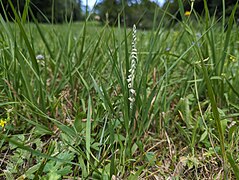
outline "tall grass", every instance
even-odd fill
[[[177,28],[167,28],[163,26],[165,18],[174,17],[165,11],[161,23],[154,23],[154,28],[150,31],[137,30],[135,42],[136,47],[131,45],[133,31],[120,24],[116,27],[102,26],[95,22],[71,23],[59,25],[39,24],[35,18],[33,23],[27,23],[28,3],[26,3],[25,10],[21,16],[13,9],[15,16],[14,22],[10,22],[1,16],[0,67],[0,110],[1,120],[8,123],[0,128],[1,169],[0,178],[15,179],[19,177],[26,177],[30,179],[58,179],[62,178],[73,179],[77,177],[97,179],[128,178],[128,179],[167,178],[207,179],[214,178],[238,178],[238,122],[238,78],[237,43],[238,30],[233,22],[237,4],[229,19],[228,29],[224,32],[225,16],[222,21],[214,16],[210,17],[207,5],[205,0],[205,16],[200,16],[193,11],[193,4],[190,17],[185,17],[181,0],[179,4],[182,21],[178,21]],[[137,63],[134,80],[135,100],[131,106],[129,100],[130,94],[127,80],[130,74],[132,55],[132,48],[137,48]],[[35,57],[39,54],[45,56],[41,61]]]

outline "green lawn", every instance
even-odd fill
[[[226,32],[223,23],[211,17],[199,18],[197,22],[187,17],[173,28],[165,28],[162,24],[149,31],[138,30],[134,33],[136,40],[132,38],[133,29],[129,28],[104,26],[96,22],[74,23],[55,25],[24,23],[20,19],[14,23],[10,23],[1,19],[0,34],[0,179],[76,179],[80,177],[84,179],[168,179],[232,179],[239,178],[238,162],[239,158],[239,128],[238,124],[239,108],[239,38],[238,27],[233,23],[233,13]]]

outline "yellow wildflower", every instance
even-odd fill
[[[0,121],[0,126],[4,127],[7,122],[6,120],[2,119]]]
[[[190,11],[186,11],[184,15],[186,16],[190,16],[191,12]]]
[[[236,62],[236,57],[232,55],[231,54],[229,58],[232,62]]]

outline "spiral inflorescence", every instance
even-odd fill
[[[127,79],[129,92],[129,98],[128,98],[130,102],[130,107],[132,110],[133,106],[135,99],[136,92],[134,88],[134,82],[136,70],[137,62],[138,61],[137,54],[137,50],[136,45],[137,41],[136,34],[136,27],[134,24],[133,29],[133,35],[132,42],[131,59],[131,66],[129,70],[129,74]]]

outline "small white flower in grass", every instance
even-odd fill
[[[130,93],[132,94],[136,94],[136,91],[134,89],[130,89]]]
[[[168,47],[164,50],[166,51],[170,51],[171,49],[172,48]]]
[[[36,56],[36,59],[39,60],[44,60],[46,58],[42,55],[40,54]]]
[[[131,66],[129,70],[129,74],[127,78],[128,85],[129,91],[129,98],[128,98],[130,102],[130,107],[132,110],[133,106],[134,102],[135,102],[135,98],[136,92],[134,88],[134,81],[136,69],[138,58],[137,59],[137,55],[136,40],[137,42],[136,35],[136,27],[134,24],[133,29],[133,37],[132,42],[131,59]]]
[[[128,98],[131,104],[132,103],[136,100],[135,99],[131,97]]]

